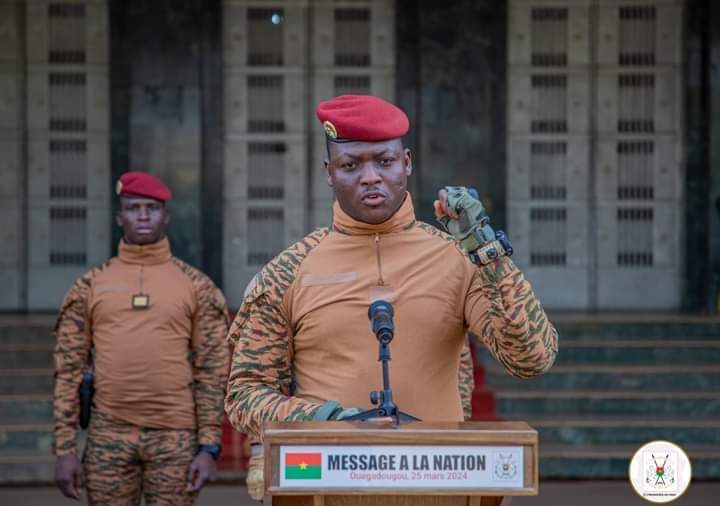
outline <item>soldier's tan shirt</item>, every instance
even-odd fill
[[[225,343],[228,321],[224,298],[209,278],[171,255],[168,239],[164,239],[155,244],[140,246],[120,243],[118,256],[80,278],[67,294],[57,324],[55,407],[57,453],[74,452],[77,420],[77,387],[90,350],[94,349],[95,388],[94,409],[118,419],[144,428],[199,429],[200,443],[219,443],[228,352]],[[133,308],[133,296],[141,294],[149,298],[148,308]]]
[[[395,401],[401,409],[425,420],[463,420],[458,387],[458,367],[465,334],[472,330],[512,374],[529,377],[549,369],[557,353],[557,335],[524,277],[506,257],[493,266],[481,268],[471,263],[451,237],[428,225],[416,221],[409,195],[398,212],[385,223],[374,225],[356,222],[335,203],[333,230],[318,230],[274,259],[256,277],[231,328],[230,338],[236,341],[225,408],[236,427],[258,434],[265,420],[309,419],[325,400],[335,400],[346,406],[369,408],[368,392],[382,386],[377,343],[369,328],[367,309],[374,297],[389,298],[394,305],[396,331],[392,345],[391,379]],[[295,383],[294,396],[288,396],[291,377]]]

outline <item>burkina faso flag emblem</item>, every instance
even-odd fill
[[[285,479],[321,479],[322,469],[322,457],[321,453],[285,453]]]

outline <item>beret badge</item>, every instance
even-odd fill
[[[324,120],[323,127],[325,132],[328,137],[332,139],[337,139],[337,131],[335,127],[332,122],[326,120],[325,122]]]
[[[116,194],[119,195],[121,194],[123,187],[122,181],[118,180],[116,183],[115,190]]]

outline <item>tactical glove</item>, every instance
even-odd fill
[[[357,408],[343,408],[337,401],[326,401],[314,415],[313,420],[317,421],[340,420],[350,417],[361,412],[361,410]]]
[[[509,241],[504,232],[500,231],[495,232],[490,225],[490,220],[475,190],[462,187],[445,187],[447,194],[447,208],[458,215],[458,219],[454,219],[446,214],[439,214],[437,218],[447,232],[454,236],[462,249],[466,252],[474,263],[485,265],[496,260],[501,256],[511,256],[513,251]]]

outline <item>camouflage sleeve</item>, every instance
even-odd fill
[[[474,387],[473,363],[469,344],[466,338],[465,344],[461,353],[458,378],[459,391],[465,420],[470,420],[472,416],[472,395]]]
[[[292,396],[290,390],[292,378],[292,328],[283,310],[283,299],[296,277],[303,259],[330,233],[326,227],[316,230],[277,256],[256,275],[246,289],[244,300],[231,327],[228,337],[234,344],[225,407],[230,422],[237,430],[248,433],[252,437],[261,439],[263,422],[270,421],[312,420],[320,405]]]
[[[87,304],[92,280],[91,275],[87,274],[77,280],[67,293],[62,304],[55,326],[56,345],[54,351],[55,377],[53,405],[55,442],[54,449],[56,455],[77,454],[76,442],[79,419],[79,402],[78,389],[84,371],[88,365],[92,345],[87,308]]]
[[[195,281],[195,286],[197,305],[193,324],[192,347],[193,388],[199,444],[219,444],[221,440],[221,427],[224,413],[223,409],[229,354],[226,339],[229,323],[229,317],[224,296],[211,280],[204,275],[200,275]]]
[[[289,327],[271,290],[263,290],[258,284],[246,297],[231,327],[229,338],[235,343],[230,372],[225,408],[231,423],[239,431],[247,432],[252,436],[261,438],[262,422],[276,420],[310,420],[320,406],[290,395],[291,373],[291,354],[289,340]]]
[[[558,348],[558,338],[556,330],[549,321],[540,303],[527,280],[508,257],[503,257],[498,262],[485,266],[477,267],[466,301],[465,310],[465,317],[471,330],[490,351],[509,373],[516,376],[526,378],[541,374],[550,369],[556,357]]]

